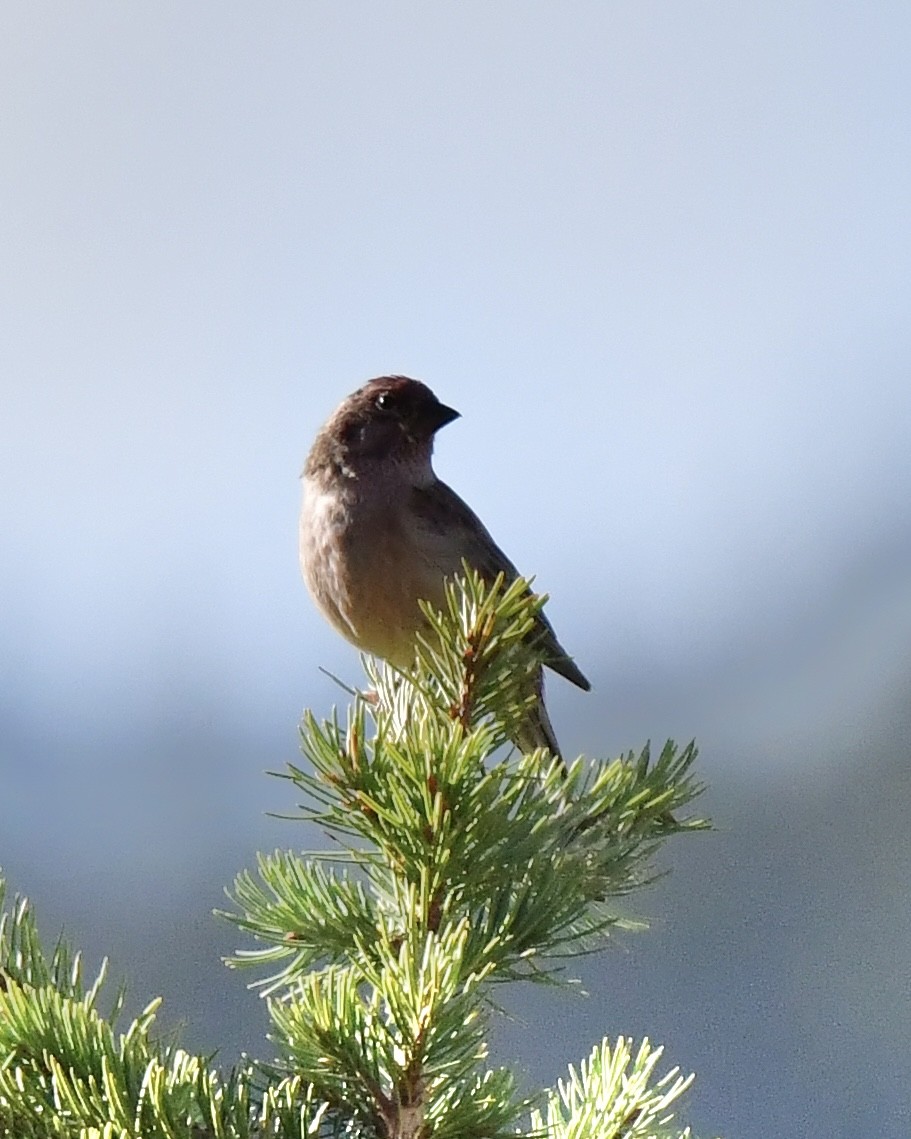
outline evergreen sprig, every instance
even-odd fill
[[[576,1070],[570,1067],[568,1079],[549,1095],[545,1111],[533,1110],[531,1120],[533,1130],[555,1139],[687,1139],[691,1130],[677,1126],[671,1109],[693,1081],[693,1075],[682,1076],[675,1067],[657,1078],[656,1069],[664,1048],[653,1048],[645,1038],[634,1055],[632,1040],[620,1037],[613,1047],[606,1038]]]
[[[469,570],[448,588],[445,611],[425,610],[428,622],[414,671],[406,673],[365,660],[370,688],[356,697],[344,718],[304,716],[300,742],[309,766],[290,766],[285,776],[304,794],[299,817],[316,822],[333,841],[332,850],[303,855],[281,851],[260,860],[258,875],[242,874],[235,885],[236,922],[262,944],[231,959],[234,966],[267,966],[273,971],[263,981],[285,1071],[303,1073],[325,1100],[372,1136],[436,1135],[444,1124],[460,1134],[493,1135],[516,1126],[524,1106],[507,1095],[485,1125],[471,1115],[472,1089],[495,1084],[505,1093],[508,1076],[482,1069],[491,985],[518,979],[558,981],[567,959],[598,950],[615,930],[632,924],[617,907],[617,900],[653,880],[653,855],[668,836],[707,825],[681,815],[701,789],[690,773],[697,749],[668,742],[654,761],[648,747],[607,762],[577,761],[567,770],[544,749],[514,758],[504,750],[529,706],[540,661],[532,635],[542,602],[526,581],[485,583]]]
[[[154,1000],[119,1034],[114,1027],[123,1010],[124,990],[118,989],[106,1017],[98,1008],[106,983],[106,964],[87,988],[84,983],[81,958],[59,939],[50,959],[43,953],[28,900],[17,897],[5,908],[5,883],[0,877],[0,1135],[15,1139],[251,1139],[268,1136],[303,1138],[329,1132],[323,1104],[314,1101],[311,1087],[293,1075],[260,1090],[251,1064],[222,1077],[205,1058],[194,1056],[153,1036],[159,1000]]]
[[[156,1000],[122,1030],[124,994],[117,990],[101,1012],[106,966],[86,985],[81,960],[61,939],[49,958],[43,954],[28,903],[18,898],[0,917],[0,1135],[24,1139],[335,1139],[500,1139],[547,1134],[552,1139],[684,1139],[671,1114],[692,1077],[656,1073],[661,1049],[603,1041],[536,1112],[517,1094],[510,1071],[486,1066],[493,986],[518,979],[563,982],[566,960],[601,949],[617,929],[633,926],[619,901],[655,878],[654,855],[668,837],[708,825],[683,814],[701,789],[691,773],[697,750],[668,742],[654,760],[648,746],[609,761],[575,761],[567,770],[544,749],[519,757],[506,750],[533,699],[540,661],[533,631],[542,600],[527,581],[485,583],[469,570],[448,588],[443,612],[428,609],[414,671],[403,673],[366,661],[368,687],[345,713],[320,722],[307,712],[300,733],[306,763],[284,773],[303,798],[298,817],[318,822],[333,848],[307,855],[285,850],[259,857],[256,871],[237,876],[230,919],[256,942],[229,962],[259,968],[272,1019],[273,1060],[245,1064],[225,1074],[155,1034]]]

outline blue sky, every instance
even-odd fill
[[[265,635],[293,645],[304,635],[333,659],[343,653],[293,591],[294,479],[315,427],[344,393],[376,372],[417,373],[465,415],[439,442],[438,468],[479,511],[516,561],[554,595],[555,618],[580,655],[640,652],[670,660],[730,651],[811,610],[857,559],[907,525],[911,468],[907,314],[909,310],[906,14],[901,6],[764,5],[725,13],[691,5],[271,5],[268,17],[238,6],[37,5],[5,12],[3,217],[5,341],[4,526],[14,539],[1,564],[16,600],[6,620],[45,623],[50,671],[66,646],[116,657],[158,649],[158,631],[174,614],[203,653],[255,654]]]
[[[0,706],[12,862],[32,888],[67,856],[76,895],[108,856],[94,817],[100,802],[125,866],[153,874],[196,857],[212,840],[182,799],[180,783],[210,797],[211,826],[230,866],[244,858],[230,837],[262,838],[249,816],[277,804],[260,771],[291,759],[299,710],[339,699],[317,666],[351,677],[357,658],[319,619],[300,584],[296,561],[297,476],[314,431],[343,395],[376,373],[415,374],[464,415],[438,439],[437,469],[475,508],[516,563],[550,593],[553,622],[596,686],[591,698],[552,684],[555,722],[568,750],[607,752],[668,734],[700,736],[707,774],[782,789],[849,768],[907,686],[911,599],[911,259],[910,10],[906,4],[320,3],[7,5],[0,15],[0,322],[2,326]],[[184,731],[188,723],[249,741],[231,764],[147,756],[122,742]],[[27,853],[40,826],[44,853]]]

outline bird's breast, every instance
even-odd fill
[[[443,574],[422,544],[420,531],[412,525],[407,509],[407,499],[390,496],[360,497],[353,493],[341,494],[305,482],[304,499],[301,516],[300,551],[302,572],[311,595],[328,620],[357,647],[405,668],[413,663],[415,634],[426,624],[418,604],[419,598],[440,606],[443,598]]]

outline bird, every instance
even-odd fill
[[[332,626],[357,648],[405,671],[415,665],[417,636],[427,625],[418,600],[444,608],[444,582],[463,572],[463,560],[488,583],[501,574],[511,583],[519,573],[469,506],[436,475],[431,461],[436,433],[461,414],[440,401],[425,383],[400,374],[373,378],[344,399],[316,435],[302,471],[303,499],[300,520],[300,559],[303,578],[316,605]],[[561,763],[565,762],[544,703],[543,677],[540,666],[534,676],[534,702],[512,741],[524,753],[543,746]],[[532,634],[545,665],[587,692],[592,685],[561,645],[548,618],[539,611]]]

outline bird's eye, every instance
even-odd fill
[[[392,393],[388,391],[382,391],[375,397],[375,405],[378,410],[383,411],[389,411],[393,408],[394,400]]]

